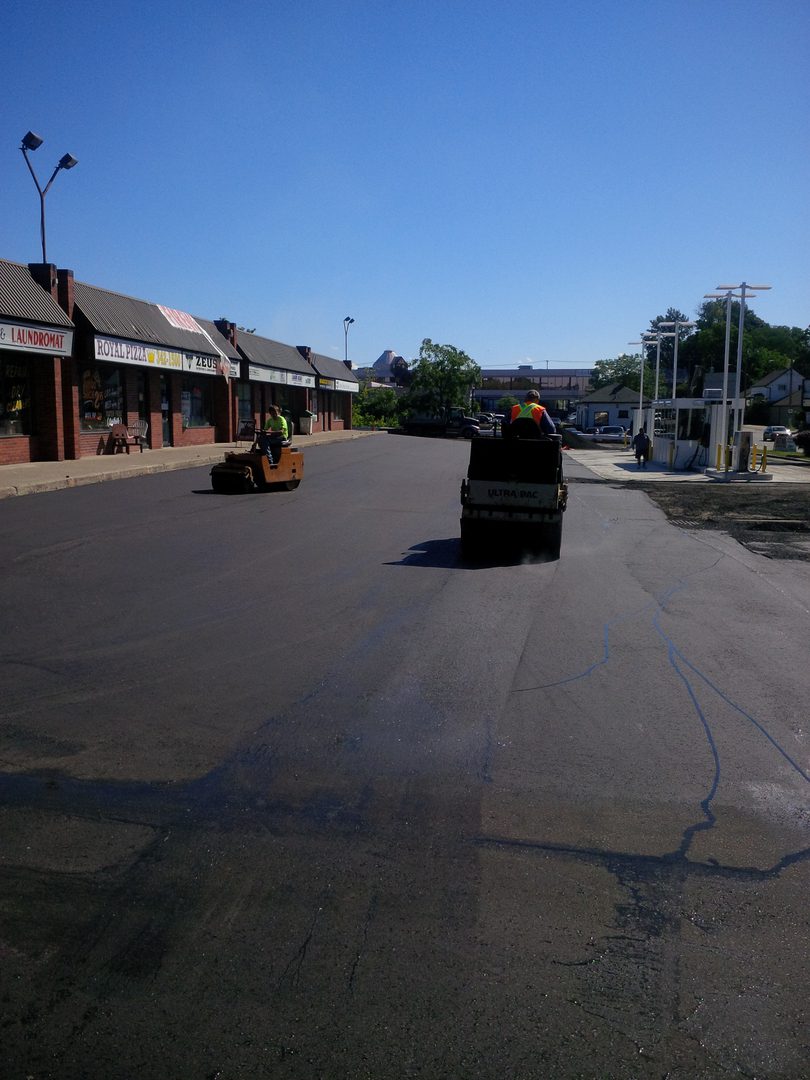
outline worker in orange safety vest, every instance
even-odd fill
[[[544,406],[539,403],[539,393],[535,390],[528,390],[525,395],[523,405],[513,405],[511,412],[511,422],[521,419],[532,419],[537,423],[541,431],[547,434],[554,434],[556,430],[554,423]]]

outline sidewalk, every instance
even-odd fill
[[[615,445],[597,449],[566,449],[563,456],[584,466],[605,480],[617,482],[674,482],[727,483],[724,479],[707,476],[703,471],[672,471],[659,462],[650,462],[644,470],[638,468],[631,448]],[[810,483],[810,457],[806,462],[775,459],[769,456],[766,474],[751,473],[742,478],[729,481],[737,485],[775,482]]]
[[[211,465],[222,460],[226,451],[236,449],[247,450],[247,444],[243,442],[238,447],[233,442],[204,446],[135,451],[113,455],[90,456],[75,460],[39,462],[0,466],[0,500],[15,496],[39,493],[137,476]],[[303,450],[314,445],[339,442],[378,434],[369,430],[317,433],[309,436],[295,435],[295,445]]]

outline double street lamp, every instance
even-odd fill
[[[644,375],[646,360],[646,348],[651,345],[655,339],[654,335],[643,331],[640,336],[640,341],[627,343],[632,346],[638,345],[642,347],[640,362],[640,380],[639,403],[639,419],[638,430],[645,426],[643,422]]]
[[[660,361],[661,357],[661,342],[663,338],[668,338],[676,336],[674,332],[669,332],[665,333],[657,330],[649,333],[654,334],[656,345],[655,389],[654,387],[653,401],[658,400],[659,392]]]
[[[355,322],[354,318],[347,316],[343,319],[344,327],[344,361],[347,367],[348,365],[348,333],[350,325]]]
[[[45,197],[59,171],[72,169],[78,162],[72,155],[66,154],[59,160],[47,184],[42,188],[34,171],[28,156],[28,152],[37,150],[43,144],[43,139],[32,131],[28,131],[22,140],[20,148],[33,179],[40,197],[42,262],[47,264],[46,245],[45,212]]]
[[[739,299],[740,306],[734,398],[735,404],[735,432],[742,427],[742,413],[736,402],[740,399],[742,364],[743,338],[746,292],[770,290],[771,285],[753,285],[743,282],[736,285],[720,285],[716,287],[720,292],[704,294],[704,298],[719,299],[726,298],[726,320],[723,381],[723,404],[720,435],[720,444],[723,448],[723,458],[726,462],[726,453],[725,449],[728,438],[728,383],[730,360],[730,342],[732,299]]]
[[[696,325],[693,321],[675,319],[675,321],[658,322],[658,327],[672,327],[674,340],[673,368],[672,389],[672,399],[675,400],[676,396],[677,375],[679,332],[680,328],[688,328]]]

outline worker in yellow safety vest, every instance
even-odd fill
[[[539,403],[539,393],[535,390],[528,390],[525,395],[523,405],[513,405],[511,412],[511,422],[521,419],[529,419],[534,420],[544,434],[554,434],[556,430],[554,423],[544,406]]]

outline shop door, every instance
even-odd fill
[[[169,382],[167,376],[161,374],[160,379],[160,393],[162,424],[162,434],[163,446],[172,446],[172,428],[169,389]]]
[[[149,412],[147,396],[147,381],[145,372],[138,370],[136,374],[137,383],[138,419],[148,423],[149,419]]]

